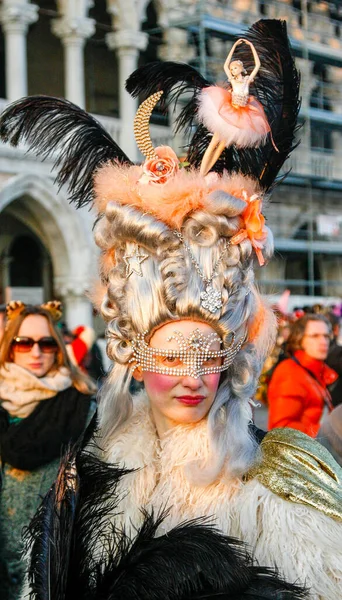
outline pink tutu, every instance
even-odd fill
[[[267,136],[271,130],[263,108],[260,102],[250,95],[246,106],[240,107],[236,107],[232,105],[232,92],[218,86],[210,86],[202,90],[199,96],[198,120],[212,133],[216,132],[222,141],[228,146],[234,144],[239,147],[254,147],[262,145],[266,142]]]

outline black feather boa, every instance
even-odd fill
[[[26,535],[27,544],[31,554],[29,577],[32,600],[193,600],[197,599],[246,600],[302,600],[307,597],[303,588],[283,582],[273,571],[255,565],[242,542],[221,534],[204,519],[183,523],[166,534],[156,538],[157,531],[163,520],[163,515],[144,512],[144,522],[132,540],[124,531],[117,529],[113,516],[119,512],[118,482],[128,472],[102,462],[86,451],[77,456],[69,455],[62,466],[56,483],[44,500]]]

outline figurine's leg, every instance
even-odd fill
[[[215,132],[209,145],[203,156],[201,165],[200,170],[201,175],[205,176],[210,170],[216,162],[222,153],[226,146],[225,142],[221,141],[219,135]]]

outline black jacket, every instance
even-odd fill
[[[77,441],[85,429],[89,413],[91,401],[91,396],[84,395],[73,387],[70,387],[51,398],[40,402],[33,412],[26,418],[16,423],[10,424],[8,412],[0,407],[0,455],[2,464],[8,464],[17,469],[31,471],[49,463],[53,460],[62,456],[63,451],[69,444]]]
[[[335,370],[339,376],[338,380],[329,388],[331,394],[332,400],[333,405],[336,406],[342,403],[342,346],[338,345],[335,340],[333,340],[330,347],[328,356],[325,362],[329,365],[328,366]]]

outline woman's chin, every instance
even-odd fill
[[[203,408],[205,407],[198,408],[200,407],[191,407],[185,406],[181,409],[173,412],[171,419],[176,425],[186,425],[194,423],[197,423],[202,420],[205,419],[209,411]]]

